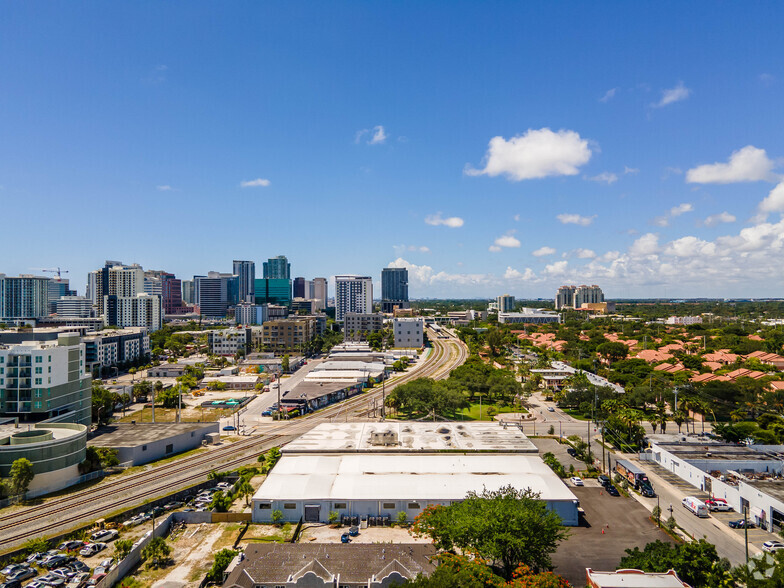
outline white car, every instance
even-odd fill
[[[106,548],[106,543],[98,542],[100,543],[90,543],[80,550],[80,555],[87,557],[94,555]]]
[[[771,540],[763,543],[762,547],[763,551],[770,552],[775,552],[784,549],[784,543],[780,541],[776,540]]]
[[[112,529],[105,529],[94,532],[90,537],[91,541],[95,542],[98,541],[110,541],[117,538],[119,534],[118,530]]]
[[[570,479],[570,480],[574,486],[584,486],[584,484],[583,480],[579,477],[575,476]]]

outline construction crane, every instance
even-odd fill
[[[61,270],[60,266],[55,268],[31,268],[48,273],[56,273],[57,275],[57,279],[60,280],[61,278],[61,274],[64,273],[69,273],[69,271],[67,270]]]

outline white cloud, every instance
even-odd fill
[[[653,233],[648,233],[636,239],[628,251],[632,256],[639,257],[643,257],[657,253],[659,249],[658,242],[658,235]]]
[[[685,87],[682,81],[672,88],[662,90],[662,95],[660,101],[652,105],[653,107],[660,108],[676,102],[682,101],[687,99],[691,93],[691,90]]]
[[[172,191],[173,189],[173,187],[169,185],[159,185],[155,188],[160,191]]]
[[[386,133],[383,125],[378,125],[371,128],[362,129],[355,133],[355,143],[360,143],[367,135],[368,137],[366,144],[371,145],[383,144],[389,136]]]
[[[578,258],[583,259],[592,259],[596,257],[595,251],[588,249],[582,248],[578,248],[574,252]]]
[[[672,208],[663,216],[657,217],[653,220],[653,223],[658,226],[665,227],[669,225],[669,219],[680,216],[685,213],[693,211],[695,207],[690,203],[683,203]]]
[[[502,175],[513,181],[565,175],[577,175],[579,167],[587,163],[590,159],[592,152],[588,145],[588,140],[581,138],[577,132],[568,130],[551,131],[548,127],[537,130],[530,129],[524,134],[513,137],[507,140],[500,136],[493,137],[489,143],[489,147],[484,159],[484,169],[477,170],[468,165],[465,170],[465,174],[470,176],[487,175],[492,177]]]
[[[716,247],[715,243],[703,241],[693,236],[686,236],[668,243],[663,254],[678,257],[713,256],[716,252]]]
[[[548,246],[543,246],[538,249],[532,252],[532,256],[539,257],[548,256],[556,253],[556,249]]]
[[[686,177],[686,182],[704,184],[724,184],[740,182],[769,181],[775,181],[776,177],[772,172],[776,163],[768,158],[765,150],[748,145],[732,153],[727,163],[719,163],[707,164],[688,170]]]
[[[518,248],[521,246],[521,242],[511,234],[507,234],[494,240],[494,245],[497,247],[514,248]]]
[[[491,252],[498,252],[502,251],[502,247],[496,245],[492,245],[487,249]]]
[[[514,221],[519,222],[520,220],[520,216],[519,214],[515,214],[513,218]]]
[[[634,168],[626,166],[625,165],[623,174],[636,174],[640,171],[639,168]]]
[[[703,222],[704,226],[712,227],[722,223],[731,223],[737,220],[735,216],[726,211],[713,215],[708,216]]]
[[[508,266],[505,272],[503,277],[508,280],[520,280],[527,281],[532,280],[536,277],[535,274],[531,268],[527,268],[522,272],[513,268],[510,266]]]
[[[553,276],[559,276],[565,274],[568,266],[568,261],[558,261],[553,263],[546,266],[543,273]]]
[[[425,223],[429,225],[436,226],[443,225],[452,228],[458,228],[463,226],[464,220],[459,217],[453,217],[443,218],[441,212],[434,215],[430,215],[425,218]]]
[[[760,215],[766,217],[768,213],[780,212],[784,213],[784,182],[781,182],[772,189],[767,197],[760,202],[758,208]]]
[[[404,252],[415,252],[426,253],[430,252],[430,248],[426,246],[404,245],[394,245],[393,248],[398,255]]]
[[[591,181],[606,183],[609,185],[617,181],[618,177],[615,173],[607,172],[603,172],[595,176],[586,178]]]
[[[589,226],[593,222],[597,215],[587,216],[582,216],[578,214],[569,214],[565,213],[563,214],[559,214],[556,218],[563,224],[576,224],[582,226]]]
[[[271,184],[270,180],[262,178],[258,178],[253,180],[247,181],[242,181],[239,186],[243,188],[254,187],[266,187]]]
[[[435,291],[441,291],[440,287],[451,284],[457,286],[464,287],[471,286],[498,285],[498,280],[491,274],[452,274],[444,271],[436,272],[431,266],[412,264],[403,258],[399,257],[388,264],[388,267],[406,267],[409,271],[409,281],[414,291],[431,286],[436,286]]]
[[[605,103],[612,99],[616,94],[619,88],[615,87],[608,90],[605,93],[600,99],[599,97],[599,101]]]

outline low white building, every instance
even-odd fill
[[[253,498],[253,522],[270,522],[273,512],[280,510],[286,521],[328,522],[330,512],[362,519],[370,517],[387,517],[394,520],[402,511],[411,521],[428,506],[450,504],[464,499],[468,493],[497,490],[508,485],[521,489],[532,489],[569,526],[578,525],[578,500],[572,492],[536,454],[537,449],[519,429],[494,423],[371,423],[321,424],[283,448],[283,456],[267,477]]]
[[[395,318],[393,322],[394,344],[396,348],[413,348],[417,349],[422,347],[424,343],[424,322],[422,318],[416,317],[410,318]]]
[[[498,318],[498,322],[502,324],[532,324],[557,323],[561,323],[561,315],[555,312],[536,308],[522,308],[520,312],[505,312],[499,311]]]
[[[252,333],[250,328],[244,328],[238,327],[226,329],[208,331],[208,343],[211,352],[217,355],[228,356],[232,356],[240,352],[247,352],[252,339]]]
[[[541,375],[545,385],[549,388],[559,388],[564,385],[566,379],[581,371],[588,380],[590,384],[600,387],[609,387],[618,393],[625,393],[623,387],[591,372],[579,370],[561,361],[551,361],[551,368],[535,368],[530,370],[531,373],[537,373]]]

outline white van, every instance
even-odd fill
[[[690,496],[682,499],[682,505],[693,513],[697,516],[702,518],[709,517],[709,512],[707,506],[701,501],[694,497]]]

